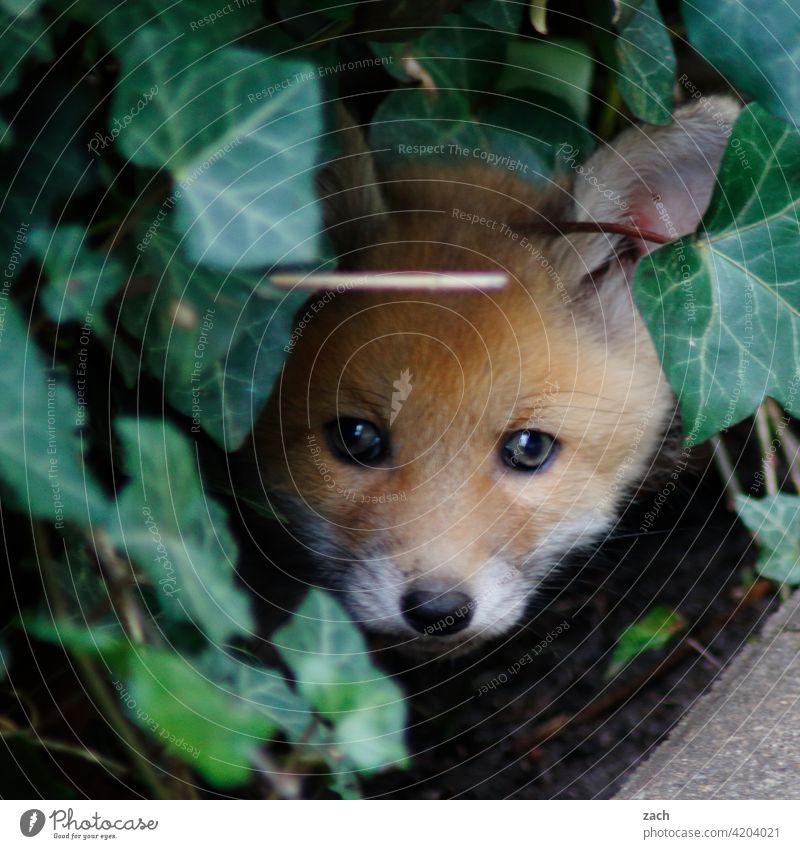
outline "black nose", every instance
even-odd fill
[[[408,593],[401,599],[402,612],[407,621],[421,634],[434,636],[454,634],[466,628],[472,618],[475,601],[463,592],[453,591],[437,592],[416,590]]]

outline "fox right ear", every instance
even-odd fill
[[[576,174],[573,184],[574,214],[576,220],[620,223],[634,226],[643,231],[655,232],[672,240],[694,232],[709,204],[716,178],[716,173],[733,126],[740,110],[740,105],[729,96],[707,97],[677,109],[671,124],[663,126],[643,125],[626,130],[609,145],[593,154],[583,166],[575,166]],[[608,252],[609,242],[605,237],[587,239],[598,266]],[[639,256],[656,248],[657,244],[639,241],[633,247]],[[592,259],[587,258],[589,270],[593,268]]]
[[[334,107],[336,130],[334,137],[339,149],[339,156],[324,167],[317,177],[317,191],[323,210],[323,221],[326,232],[339,256],[344,257],[357,251],[370,243],[370,237],[378,227],[387,210],[373,156],[364,138],[361,128],[354,123],[352,117],[340,103]]]

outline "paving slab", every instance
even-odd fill
[[[624,799],[800,799],[800,592],[796,592],[767,622],[760,635],[744,648],[714,682],[707,693],[697,700],[668,736],[634,772],[615,798]]]

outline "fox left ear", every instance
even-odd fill
[[[575,220],[610,222],[632,225],[643,231],[651,231],[675,239],[693,232],[697,227],[710,202],[717,170],[733,126],[741,107],[731,97],[717,96],[702,99],[680,108],[675,112],[672,123],[664,126],[643,125],[626,130],[608,146],[592,155],[584,166],[578,166],[572,188]],[[609,244],[603,237],[590,239],[590,252],[607,256]],[[636,240],[635,251],[640,256],[658,247],[657,243]],[[589,269],[593,268],[591,259],[584,254]],[[600,264],[603,258],[598,256],[595,261]]]

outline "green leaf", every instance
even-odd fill
[[[372,694],[374,704],[361,704],[344,715],[335,723],[334,740],[345,754],[348,761],[358,771],[367,774],[390,767],[398,768],[407,765],[408,756],[403,734],[406,716],[406,710],[402,695],[397,689],[388,687],[392,680],[385,678],[381,686],[376,686]]]
[[[295,674],[299,691],[324,717],[337,718],[338,714],[353,708],[360,695],[359,686],[366,682],[353,679],[355,671],[371,676],[372,670],[369,663],[366,644],[361,633],[341,606],[329,593],[314,589],[308,593],[288,624],[274,633],[273,642],[286,663]]]
[[[259,275],[235,271],[226,275],[190,261],[165,224],[153,233],[146,233],[139,243],[138,271],[149,277],[152,285],[141,294],[125,299],[121,320],[126,329],[142,340],[144,365],[151,374],[163,382],[166,398],[173,407],[193,419],[192,428],[202,428],[228,452],[238,449],[250,433],[282,367],[296,311],[306,299],[305,293],[281,290]]]
[[[616,42],[616,54],[619,67],[619,88],[623,99],[637,117],[654,124],[668,124],[672,115],[672,91],[676,68],[676,58],[669,34],[662,20],[656,0],[635,0],[624,5],[615,24],[618,34]]]
[[[395,91],[380,104],[371,127],[370,143],[380,158],[396,162],[398,157],[435,159],[457,166],[461,163],[485,163],[511,171],[526,179],[536,182],[547,178],[555,170],[558,146],[567,142],[582,150],[591,149],[591,139],[569,112],[567,105],[534,91],[516,91],[493,98],[476,112],[464,95],[456,91],[439,91],[434,94],[421,88]]]
[[[47,21],[35,14],[12,18],[13,12],[9,9],[0,13],[0,47],[0,96],[5,96],[17,87],[22,70],[27,64],[50,61],[53,57]]]
[[[341,21],[347,21],[353,18],[357,2],[340,2],[336,0],[278,0],[278,15],[281,20],[296,15],[302,15],[317,12],[328,18]]]
[[[294,692],[280,672],[268,667],[250,665],[216,648],[211,648],[201,660],[199,666],[217,685],[228,689],[242,700],[257,707],[278,727],[284,732],[289,740],[296,743],[307,737],[312,720],[311,710],[307,702]],[[312,739],[306,739],[305,742],[317,742],[319,734]]]
[[[683,16],[690,41],[706,61],[734,85],[748,94],[775,115],[796,124],[800,121],[800,79],[797,72],[800,61],[800,2],[793,0],[778,2],[771,0],[755,0],[720,3],[709,0],[692,0],[682,4]]]
[[[0,4],[5,12],[15,17],[17,16],[28,17],[35,14],[41,4],[41,0],[1,0]]]
[[[258,0],[225,3],[218,0],[182,0],[166,3],[156,0],[49,0],[49,5],[84,23],[102,36],[109,48],[115,51],[124,51],[128,40],[144,26],[153,26],[170,38],[189,38],[194,46],[208,53],[215,47],[227,44],[240,35],[252,31],[265,23]]]
[[[14,133],[6,119],[2,116],[0,116],[0,151],[8,150],[14,145]]]
[[[572,103],[585,110],[588,105],[586,88],[591,75],[591,61],[583,47],[574,43],[538,48],[517,49],[513,41],[505,58],[508,39],[496,32],[490,40],[486,32],[468,27],[461,17],[452,15],[444,19],[443,26],[430,31],[413,43],[393,47],[395,61],[386,69],[403,79],[411,68],[420,87],[394,91],[378,106],[370,130],[370,142],[380,158],[390,161],[400,157],[435,158],[453,163],[484,161],[512,171],[534,182],[547,178],[554,170],[557,147],[566,142],[589,151],[592,139],[574,113]],[[565,77],[554,94],[549,83],[560,75]],[[381,56],[388,52],[382,45],[372,45]]]
[[[637,302],[660,354],[665,372],[678,396],[690,442],[699,442],[751,415],[768,394],[794,415],[800,414],[800,278],[797,265],[800,237],[797,214],[800,195],[800,134],[754,104],[743,111],[735,125],[718,174],[718,185],[697,235],[663,247],[638,264],[633,284]]]
[[[394,76],[404,81],[423,79],[427,85],[442,89],[485,92],[492,90],[492,81],[501,71],[507,40],[502,34],[481,29],[459,15],[446,15],[438,25],[412,41],[388,46],[378,43],[372,45],[373,50],[379,55],[392,58],[392,63],[385,65],[385,69]]]
[[[778,494],[757,498],[741,495],[736,496],[737,512],[748,529],[754,534],[759,547],[758,571],[762,576],[778,583],[793,586],[800,586],[800,497],[793,495]]]
[[[14,231],[21,221],[37,223],[46,218],[57,201],[75,198],[98,186],[97,169],[87,150],[88,132],[86,128],[87,115],[96,107],[96,94],[88,85],[75,85],[62,77],[57,76],[30,94],[14,117],[13,126],[15,144],[0,155],[0,177],[3,191],[8,193],[3,209],[4,229]]]
[[[674,636],[685,629],[685,622],[679,614],[664,606],[659,606],[653,608],[642,618],[622,632],[613,651],[606,677],[612,677],[643,652],[649,650],[657,650],[667,645]]]
[[[228,787],[244,783],[254,776],[250,766],[257,751],[272,734],[275,726],[263,712],[220,690],[186,660],[175,654],[152,649],[143,649],[129,657],[122,678],[113,682],[120,700],[132,718],[169,752],[187,762],[215,786]]]
[[[124,51],[123,72],[113,104],[114,115],[136,115],[117,140],[121,151],[138,165],[168,169],[173,176],[176,225],[186,234],[186,252],[191,259],[225,268],[249,268],[312,261],[318,254],[321,223],[313,187],[318,135],[322,132],[319,86],[314,67],[305,61],[277,59],[239,48],[225,48],[206,56],[180,39],[170,44],[160,32],[144,29],[132,39]],[[142,109],[143,92],[158,91]]]
[[[42,292],[42,304],[49,317],[56,321],[84,321],[89,313],[102,310],[105,304],[122,286],[126,279],[125,268],[120,261],[108,254],[104,255],[89,248],[86,242],[86,232],[82,226],[66,225],[52,229],[34,229],[31,234],[31,246],[45,268],[49,279],[47,287]]]
[[[87,622],[83,619],[70,620],[62,619],[56,620],[42,614],[35,617],[23,620],[25,630],[35,638],[61,645],[75,653],[84,653],[101,656],[107,659],[123,657],[127,651],[129,646],[120,627],[118,618],[101,624],[95,623],[91,627],[87,627]]]
[[[591,101],[590,96],[594,66],[591,53],[584,43],[571,39],[549,39],[545,41],[525,40],[509,42],[504,68],[494,88],[501,93],[522,89],[531,89],[543,92],[551,99],[560,99],[570,108],[563,113],[568,116],[576,116],[584,125],[588,120]]]
[[[43,355],[27,336],[25,326],[16,306],[9,300],[7,287],[0,290],[0,358],[4,366],[0,370],[0,392],[5,399],[12,399],[0,421],[0,489],[4,501],[25,513],[50,520],[60,529],[65,521],[74,521],[85,525],[103,520],[107,513],[105,497],[84,465],[82,441],[77,434],[77,404],[74,394],[58,373],[48,366]]]
[[[373,666],[363,637],[342,607],[327,593],[314,589],[306,597],[288,624],[272,635],[275,646],[295,676],[300,694],[334,725],[334,737],[346,759],[357,771],[370,772],[389,766],[402,766],[405,762],[406,753],[403,737],[405,710],[402,693],[396,683]]]
[[[517,33],[520,28],[524,11],[523,4],[514,0],[468,0],[459,8],[461,13],[493,28],[510,33]]]
[[[227,525],[227,518],[222,507],[206,496],[199,477],[197,459],[190,443],[170,425],[152,420],[123,419],[117,422],[116,428],[123,446],[126,471],[132,478],[118,498],[118,520],[109,532],[115,544],[133,558],[152,583],[164,614],[172,621],[192,621],[211,641],[220,642],[235,635],[249,635],[253,628],[248,596],[234,581],[238,551]]]

